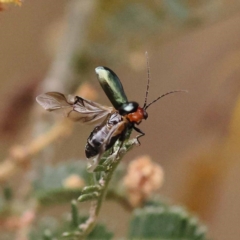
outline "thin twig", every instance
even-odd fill
[[[74,124],[67,119],[65,119],[62,121],[57,123],[48,131],[44,133],[32,140],[29,144],[22,146],[21,145],[12,147],[10,150],[10,154],[9,155],[4,161],[0,163],[0,183],[2,183],[6,181],[11,177],[19,170],[19,166],[24,166],[30,161],[32,157],[44,149],[44,148],[52,143],[61,137],[68,136],[70,133],[72,129],[73,125]]]
[[[59,45],[58,50],[49,70],[45,78],[40,87],[40,91],[44,92],[49,91],[58,91],[62,92],[71,90],[73,86],[79,83],[79,74],[78,77],[74,68],[73,60],[77,53],[81,53],[81,50],[86,46],[87,42],[87,36],[89,28],[91,17],[94,12],[97,5],[97,1],[95,0],[81,1],[83,0],[70,0],[67,7],[65,16],[66,20],[66,26]]]

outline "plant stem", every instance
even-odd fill
[[[97,219],[102,205],[102,203],[105,198],[110,181],[115,170],[123,157],[128,151],[132,149],[135,144],[136,146],[136,139],[131,139],[133,140],[127,140],[124,144],[119,153],[117,157],[113,158],[110,164],[108,165],[109,169],[106,173],[99,181],[99,183],[102,187],[98,198],[97,200],[91,202],[89,217],[86,221],[86,222],[80,225],[79,227],[82,231],[81,234],[78,239],[83,239],[92,231],[96,224]],[[107,157],[111,159],[112,156]],[[108,158],[106,161],[109,160]]]

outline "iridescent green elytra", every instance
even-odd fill
[[[97,67],[95,70],[96,73],[102,88],[115,109],[119,109],[123,104],[128,102],[128,100],[126,96],[122,85],[117,75],[110,69],[106,67],[104,67],[100,66],[102,67]]]

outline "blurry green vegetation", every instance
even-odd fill
[[[148,200],[140,209],[136,207],[132,214],[132,218],[129,229],[129,234],[128,239],[169,239],[173,240],[182,239],[195,239],[202,240],[206,239],[206,228],[199,222],[197,218],[193,216],[184,209],[180,207],[170,205],[166,202],[161,202],[154,197],[152,200]],[[54,205],[69,201],[80,195],[78,202],[98,200],[101,192],[101,184],[94,185],[88,181],[88,174],[81,164],[76,165],[76,162],[69,162],[53,167],[46,167],[43,172],[39,177],[39,180],[35,181],[34,186],[39,203],[46,205],[50,204]],[[80,215],[76,201],[72,201],[71,206],[71,212],[70,216],[64,218],[60,221],[53,219],[43,218],[38,227],[30,233],[30,239],[46,239],[53,240],[61,236],[68,239],[82,239],[79,226],[88,219]],[[112,200],[116,200],[117,202],[126,206],[128,199],[126,194],[122,189],[122,181],[124,168],[120,167],[113,179],[112,185],[109,189],[110,196]],[[62,182],[73,174],[79,174],[90,186],[82,187],[76,189],[64,188]],[[84,239],[112,239],[113,233],[107,232],[105,225],[96,225],[91,233],[84,237]],[[101,162],[101,164],[107,163],[105,170],[98,171],[95,176],[98,181],[107,181],[106,176],[111,168],[111,163],[104,157]],[[134,208],[125,208],[132,212]]]
[[[71,240],[77,239],[76,237],[72,236],[62,236],[64,230],[73,231],[78,227],[74,225],[73,219],[69,220],[68,216],[63,216],[61,220],[61,224],[60,226],[60,221],[52,217],[51,218],[46,217],[40,220],[37,227],[29,234],[29,239],[32,240],[40,239],[44,240],[65,239],[73,239]],[[113,233],[109,232],[104,225],[100,224],[98,224],[88,237],[86,239],[92,240],[103,239],[105,240],[112,239],[113,235]],[[86,219],[81,217],[77,220],[80,222],[82,222]]]

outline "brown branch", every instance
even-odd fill
[[[31,158],[53,142],[58,139],[69,135],[70,134],[74,124],[67,119],[65,119],[62,121],[57,123],[48,131],[42,134],[32,141],[27,145],[19,146],[13,146],[10,150],[9,156],[2,162],[0,164],[0,183],[4,182],[14,175],[20,169],[19,166],[24,166],[29,162]]]

